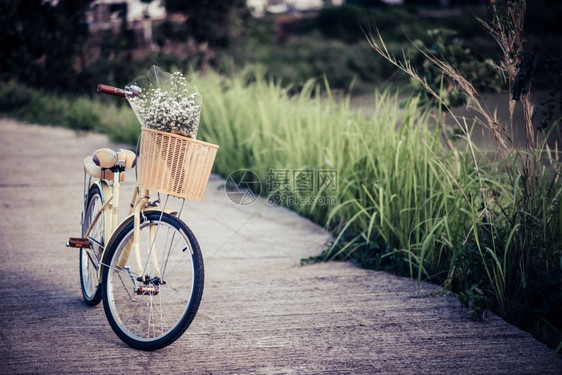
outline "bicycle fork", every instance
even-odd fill
[[[145,190],[135,206],[131,203],[133,214],[134,232],[132,242],[130,241],[123,250],[118,260],[117,265],[124,269],[130,258],[131,246],[135,258],[138,274],[142,277],[141,281],[146,282],[146,277],[142,261],[140,245],[140,238],[141,216],[143,211],[148,205],[149,198],[148,195],[148,190]],[[149,243],[148,255],[156,273],[156,276],[161,276],[157,256],[155,251],[153,251],[156,237],[156,228],[152,225],[148,227],[149,232],[148,245]],[[133,203],[137,198],[133,197]]]

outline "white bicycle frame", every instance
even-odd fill
[[[139,197],[140,188],[136,185],[127,216],[123,221],[119,221],[120,192],[121,176],[122,171],[115,171],[112,187],[103,179],[96,180],[93,184],[97,185],[100,190],[104,203],[93,219],[89,227],[83,237],[88,239],[92,243],[102,248],[102,253],[99,260],[91,248],[84,248],[90,258],[97,268],[98,278],[98,282],[101,282],[102,269],[100,265],[110,266],[106,264],[103,264],[107,249],[111,246],[122,229],[133,220],[134,224],[134,230],[133,243],[128,243],[117,262],[118,267],[125,268],[130,256],[131,246],[135,259],[138,273],[144,279],[143,267],[140,246],[140,225],[141,215],[146,211],[154,211],[165,212],[178,215],[172,210],[161,209],[154,207],[149,207],[149,190],[142,189],[142,193]],[[110,238],[105,244],[99,243],[88,235],[103,213],[105,221],[104,234],[104,238]],[[156,255],[150,247],[149,254],[150,260],[156,272],[156,276],[160,276],[160,269]],[[149,243],[154,245],[155,234],[153,225],[149,229]],[[86,203],[82,215],[82,223],[84,223],[84,216],[87,208]]]

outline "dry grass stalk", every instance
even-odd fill
[[[480,114],[475,120],[492,134],[496,143],[500,159],[504,162],[506,170],[513,182],[517,174],[524,178],[523,188],[527,200],[533,193],[537,162],[537,151],[546,150],[544,139],[541,147],[537,139],[532,119],[534,108],[529,88],[529,78],[524,77],[525,62],[523,53],[524,49],[524,23],[526,11],[526,3],[522,1],[505,0],[504,18],[499,15],[502,13],[496,4],[492,4],[493,17],[490,22],[480,21],[496,41],[501,50],[501,59],[496,65],[507,81],[510,93],[514,92],[514,85],[521,85],[517,97],[511,95],[509,99],[509,118],[507,122],[499,119],[495,111],[489,109],[480,94],[468,79],[458,70],[442,57],[437,57],[426,50],[419,49],[422,54],[446,76],[453,80],[458,89],[468,97],[468,107]],[[365,35],[372,48],[387,60],[415,80],[451,114],[453,119],[465,135],[468,145],[477,173],[479,173],[478,163],[465,121],[460,121],[451,111],[444,101],[416,71],[409,60],[404,54],[401,60],[397,59],[388,49],[378,29],[375,32],[369,27]],[[514,136],[514,121],[513,114],[518,101],[522,107],[525,132],[525,150],[520,150],[515,143]],[[516,160],[516,171],[512,169],[512,160]],[[526,78],[527,82],[520,82]],[[550,153],[546,152],[547,159]]]
[[[425,90],[431,95],[452,115],[451,117],[462,131],[466,138],[470,153],[477,175],[480,176],[480,171],[478,162],[473,144],[470,139],[468,124],[464,121],[461,122],[459,118],[453,114],[451,109],[440,96],[428,83],[426,79],[421,77],[412,65],[410,60],[406,57],[403,51],[403,60],[398,60],[388,49],[377,27],[376,30],[376,39],[370,27],[368,31],[363,30],[371,47],[388,61],[420,83]],[[480,109],[491,119],[489,112],[484,110],[478,99],[480,98],[478,93],[474,86],[446,61],[435,58],[425,51],[420,50],[425,56],[443,71],[443,73],[451,77],[469,97],[473,98],[478,108]],[[482,179],[479,178],[480,188],[484,205],[484,210],[487,216],[487,205],[484,193],[487,189],[483,185]]]

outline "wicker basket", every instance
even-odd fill
[[[196,140],[175,134],[163,132],[143,127],[141,133],[140,151],[138,156],[137,179],[139,187],[153,191],[198,201],[202,199],[207,185],[218,148],[216,145]]]

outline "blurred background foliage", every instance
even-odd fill
[[[495,75],[486,58],[497,55],[496,47],[475,17],[487,18],[487,8],[479,1],[456,2],[464,5],[440,10],[434,1],[406,1],[404,6],[389,6],[379,1],[349,1],[342,6],[325,7],[313,13],[276,15],[266,14],[260,18],[253,17],[244,0],[202,1],[167,0],[165,4],[168,17],[152,24],[153,49],[139,57],[138,37],[124,20],[119,30],[100,30],[93,35],[88,30],[86,13],[92,1],[7,0],[0,3],[0,24],[2,48],[0,58],[0,73],[3,80],[13,79],[31,86],[57,91],[88,92],[99,82],[123,85],[153,63],[168,68],[205,70],[211,68],[223,74],[231,75],[250,65],[263,65],[266,76],[299,86],[311,78],[321,79],[325,76],[333,88],[348,90],[352,84],[356,92],[366,92],[392,78],[394,83],[407,84],[407,80],[371,50],[363,33],[374,25],[380,29],[392,53],[401,54],[405,49],[420,71],[424,71],[432,84],[440,85],[440,74],[430,67],[416,48],[422,45],[462,66],[463,70],[482,87],[497,92],[502,78]],[[559,39],[561,32],[557,16],[562,9],[558,2],[546,0],[530,1],[528,12],[527,33],[535,72],[559,68],[560,56]],[[445,87],[453,104],[462,102],[446,82]],[[552,82],[538,75],[535,79],[538,85],[546,86]],[[99,52],[91,57],[91,50]]]

